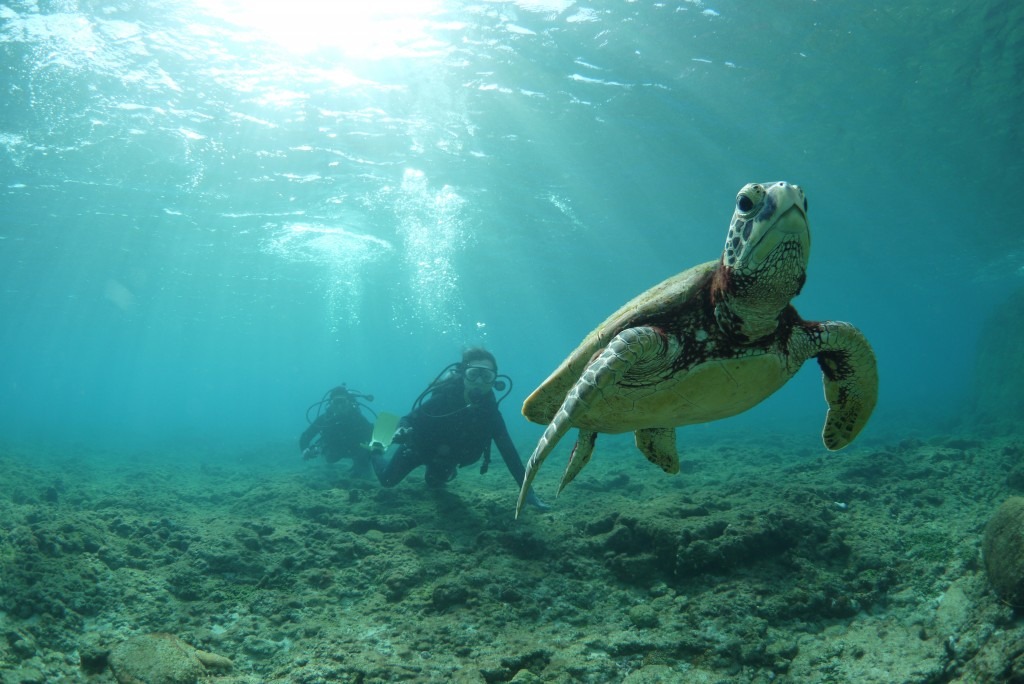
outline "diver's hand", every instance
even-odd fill
[[[537,496],[532,489],[527,493],[526,502],[534,508],[540,511],[546,511],[551,509],[550,505],[546,503]]]
[[[410,427],[400,427],[395,432],[392,438],[392,443],[397,444],[405,444],[411,441],[413,429]]]
[[[302,451],[303,460],[310,460],[316,458],[319,454],[318,450],[314,447],[308,447]]]

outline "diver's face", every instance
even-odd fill
[[[464,374],[464,383],[466,394],[473,398],[481,397],[491,391],[494,382],[496,378],[496,370],[493,364],[485,360],[472,361],[465,369]]]

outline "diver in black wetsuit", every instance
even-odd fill
[[[352,460],[352,474],[369,476],[370,466],[368,444],[371,439],[373,428],[371,421],[364,415],[363,410],[372,411],[361,400],[372,401],[374,397],[348,389],[344,384],[328,391],[321,400],[308,408],[306,415],[309,426],[300,436],[299,447],[306,461],[322,455],[327,463],[333,463],[347,457]],[[316,418],[309,417],[315,408]]]
[[[491,353],[481,348],[471,348],[464,352],[461,362],[448,366],[416,401],[411,412],[402,418],[392,441],[400,446],[388,462],[381,449],[374,450],[370,459],[382,487],[394,487],[418,466],[426,466],[425,481],[429,487],[440,487],[455,478],[459,469],[483,460],[480,470],[484,474],[489,466],[492,440],[517,484],[522,486],[525,470],[498,407],[493,390],[504,390],[508,380],[508,392],[512,391],[507,376],[498,377],[496,360]],[[541,510],[549,508],[530,490],[527,502]]]

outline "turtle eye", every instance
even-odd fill
[[[736,208],[738,213],[743,216],[748,217],[758,210],[762,204],[766,193],[762,185],[756,183],[752,183],[743,187],[739,192],[736,199]]]

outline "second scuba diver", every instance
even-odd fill
[[[349,389],[343,384],[328,391],[321,400],[308,408],[306,416],[310,426],[300,435],[299,446],[305,461],[322,455],[327,463],[333,463],[347,457],[352,460],[352,475],[368,476],[370,472],[370,454],[368,445],[373,431],[373,425],[363,411],[373,412],[363,401],[373,401],[373,396]],[[315,408],[316,417],[310,417]]]

